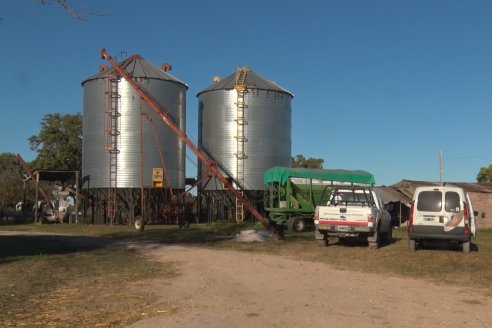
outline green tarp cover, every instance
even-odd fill
[[[359,170],[328,169],[314,169],[300,168],[278,167],[274,167],[264,172],[264,184],[266,185],[273,182],[277,182],[281,185],[285,185],[290,177],[313,179],[317,179],[327,181],[349,182],[373,185],[376,183],[373,175],[367,171]]]

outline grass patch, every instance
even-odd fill
[[[146,315],[155,315],[164,308],[169,309],[168,305],[159,304],[157,297],[149,288],[149,281],[156,277],[171,277],[177,275],[172,264],[150,262],[135,252],[119,247],[82,246],[69,239],[55,240],[45,236],[0,236],[0,326],[54,327],[99,326],[103,327],[127,325],[142,318],[142,312]]]

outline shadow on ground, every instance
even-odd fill
[[[0,234],[0,264],[8,262],[25,257],[43,255],[66,254],[71,253],[92,251],[101,248],[110,246],[115,244],[115,240],[107,238],[80,236],[55,235],[51,234],[38,234],[13,233],[9,234]]]

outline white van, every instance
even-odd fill
[[[471,237],[476,235],[475,218],[478,213],[474,211],[468,194],[461,187],[449,186],[435,186],[417,187],[414,194],[410,214],[408,225],[409,250],[414,251],[425,241],[446,240],[458,242],[462,244],[463,252],[467,253],[470,252],[470,245]]]

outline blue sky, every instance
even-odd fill
[[[373,173],[378,184],[391,184],[403,179],[439,181],[439,149],[443,151],[443,174],[446,181],[474,182],[479,169],[492,163],[492,1],[382,0],[267,1],[263,0],[238,1],[132,0],[69,1],[74,7],[96,13],[108,13],[103,16],[87,16],[87,22],[74,19],[58,4],[43,6],[34,0],[1,0],[0,5],[0,63],[0,152],[20,153],[27,160],[33,160],[36,154],[29,150],[28,137],[39,132],[42,117],[49,113],[74,113],[83,111],[81,81],[97,72],[99,65],[104,63],[98,56],[103,47],[115,57],[118,53],[139,54],[157,66],[169,61],[173,67],[171,73],[189,85],[187,96],[187,133],[197,141],[197,92],[211,85],[213,75],[224,77],[234,72],[238,65],[249,67],[259,74],[278,83],[295,94],[292,104],[292,154],[325,159],[325,168],[364,169]],[[187,176],[196,175],[196,168],[188,161]]]

